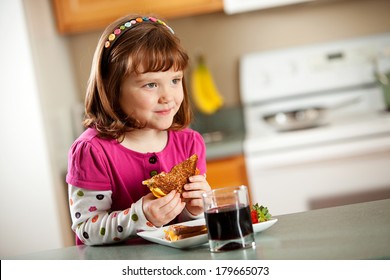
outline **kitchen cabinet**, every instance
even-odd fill
[[[244,185],[248,186],[248,181],[246,171],[245,161],[243,155],[235,155],[227,158],[219,159],[207,160],[207,180],[210,185],[212,189],[231,186],[237,186]]]
[[[209,13],[223,11],[223,0],[170,0],[166,1],[156,0],[118,0],[114,1],[110,0],[53,0],[53,6],[56,17],[58,31],[62,34],[66,34],[83,32],[101,29],[105,28],[109,23],[116,19],[129,13],[150,14],[154,15],[160,18],[167,19],[183,17]]]

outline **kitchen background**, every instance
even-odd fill
[[[1,33],[6,35],[0,50],[3,67],[0,83],[1,89],[0,118],[2,127],[0,168],[1,212],[2,236],[0,242],[0,258],[8,256],[73,245],[73,236],[70,228],[66,189],[64,182],[67,162],[67,150],[80,131],[79,125],[80,105],[83,99],[93,53],[102,29],[92,27],[81,32],[60,34],[57,30],[53,3],[49,0],[10,0],[1,2]],[[198,54],[203,54],[224,99],[224,106],[216,115],[206,116],[198,114],[194,127],[205,133],[205,137],[211,141],[208,145],[209,173],[210,183],[217,187],[229,184],[248,184],[241,141],[245,138],[240,96],[239,63],[241,56],[248,53],[273,50],[302,45],[322,43],[390,32],[390,0],[318,0],[307,3],[227,15],[219,8],[213,12],[169,19],[169,23],[189,52],[192,64]],[[222,142],[211,142],[215,138],[222,138]],[[86,1],[92,5],[96,2]],[[69,1],[76,5],[77,1]]]

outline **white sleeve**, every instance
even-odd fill
[[[92,245],[107,244],[122,241],[132,236],[136,236],[136,232],[157,229],[145,217],[142,208],[142,198],[136,202],[132,204],[130,208],[119,211],[110,211],[112,202],[111,197],[113,191],[97,191],[84,189],[73,186],[69,184],[68,193],[69,191],[69,204],[72,222],[72,229],[83,243],[87,245]]]

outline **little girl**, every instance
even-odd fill
[[[77,234],[76,244],[96,245],[122,241],[136,236],[137,231],[152,230],[167,224],[199,218],[203,215],[202,193],[211,189],[205,178],[206,166],[205,144],[200,134],[188,128],[192,117],[183,73],[188,63],[188,56],[171,28],[163,21],[150,17],[128,16],[113,23],[104,31],[99,41],[95,52],[86,95],[85,107],[86,117],[83,123],[87,129],[74,143],[69,152],[68,172],[66,180],[69,186],[69,201],[73,231]],[[192,176],[184,187],[182,196],[174,191],[157,200],[141,182],[162,171],[168,172],[174,165],[190,157],[193,153],[198,155],[198,167],[201,175]]]

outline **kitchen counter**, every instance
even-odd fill
[[[206,115],[198,113],[195,114],[194,122],[192,123],[191,128],[201,133],[205,141],[207,150],[207,160],[214,160],[243,154],[243,143],[245,136],[245,127],[243,117],[242,107],[236,106],[234,107],[230,107],[222,108],[212,115]]]
[[[95,260],[102,259],[135,259],[139,260],[146,259],[213,259],[217,260],[226,259],[280,259],[289,260],[296,259],[300,260],[311,259],[321,260],[360,259],[390,259],[390,199],[321,209],[298,213],[276,216],[278,220],[273,226],[266,230],[255,234],[256,240],[256,249],[239,250],[222,253],[210,253],[207,244],[197,247],[183,250],[150,243],[138,245],[86,246],[76,246],[53,250],[40,252],[15,257],[12,259],[91,259]]]
[[[214,141],[206,142],[207,160],[221,159],[224,158],[243,154],[243,143],[245,135],[242,133],[236,133],[223,138],[221,141]]]

